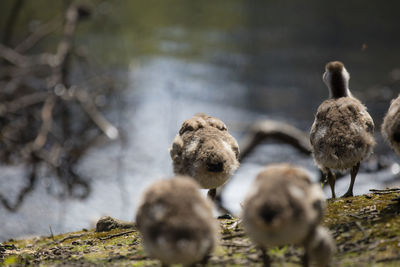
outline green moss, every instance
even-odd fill
[[[371,194],[351,198],[332,200],[328,201],[323,224],[331,230],[334,236],[338,247],[333,266],[400,266],[400,215],[400,205],[391,200],[398,196],[393,193],[379,195]],[[142,246],[140,234],[136,231],[130,232],[126,229],[115,229],[109,232],[97,233],[93,230],[76,232],[50,237],[45,237],[22,240],[11,240],[3,243],[3,245],[14,245],[16,249],[7,249],[0,264],[5,266],[34,264],[32,265],[53,266],[59,264],[66,264],[119,266],[159,266],[159,261],[147,258]],[[242,227],[237,223],[237,219],[229,220],[220,220],[221,228],[221,234],[224,238],[214,252],[209,261],[209,266],[262,266],[259,251],[244,234]],[[286,246],[276,248],[271,248],[268,252],[274,262],[275,266],[299,266],[302,249]]]
[[[13,265],[18,263],[18,257],[15,255],[11,255],[13,256],[9,256],[4,259],[3,264],[6,265]]]

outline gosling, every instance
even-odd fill
[[[265,266],[270,266],[270,260],[265,250],[269,247],[291,244],[298,245],[303,245],[305,248],[305,255],[303,259],[303,264],[307,267],[309,259],[315,259],[316,255],[308,255],[308,253],[317,253],[317,249],[310,242],[316,238],[314,236],[320,233],[315,229],[321,221],[323,216],[324,204],[324,196],[320,187],[316,184],[312,183],[308,174],[304,169],[288,164],[274,164],[269,166],[260,172],[247,195],[244,202],[243,209],[243,225],[245,230],[252,241],[262,249]],[[317,236],[324,241],[327,238],[322,235]],[[331,243],[328,239],[327,243]]]
[[[217,188],[225,184],[239,166],[239,147],[236,140],[228,133],[226,125],[220,119],[200,113],[184,122],[177,136],[176,136],[170,149],[170,155],[172,159],[174,172],[177,175],[187,175],[193,177],[200,185],[204,189],[209,189],[208,194],[211,199],[215,200]]]
[[[332,198],[336,198],[335,189],[336,176],[331,170],[341,170],[351,169],[351,180],[350,185],[347,191],[342,197],[348,197],[353,196],[353,186],[362,160],[368,157],[372,153],[375,142],[373,135],[374,127],[374,123],[365,106],[351,94],[348,85],[350,77],[342,62],[337,61],[327,63],[323,76],[323,80],[328,87],[330,92],[330,99],[324,101],[319,107],[311,130],[310,137],[314,159],[316,163],[326,176],[331,189]]]
[[[396,99],[392,100],[391,104],[387,113],[385,117],[384,118],[381,130],[382,134],[384,138],[390,145],[399,156],[400,154],[400,94]]]
[[[179,176],[172,179],[167,179],[159,181],[150,186],[145,192],[138,210],[136,218],[137,226],[142,235],[145,250],[150,256],[159,259],[162,263],[164,267],[173,264],[179,264],[190,265],[205,260],[212,251],[216,244],[217,236],[217,224],[213,217],[211,203],[200,194],[199,187],[195,181],[188,177]]]

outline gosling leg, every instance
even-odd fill
[[[360,167],[360,163],[357,163],[351,170],[351,180],[350,185],[347,191],[342,197],[352,197],[353,195],[353,188],[355,181],[356,177]]]
[[[207,194],[208,196],[212,201],[213,202],[214,202],[216,198],[217,192],[216,188],[212,189],[210,189]]]
[[[329,169],[327,169],[327,179],[331,189],[332,197],[334,199],[336,198],[335,189],[336,175]]]

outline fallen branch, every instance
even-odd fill
[[[248,156],[260,143],[265,141],[269,139],[273,139],[278,140],[291,145],[298,150],[303,153],[307,155],[311,155],[311,147],[308,134],[298,129],[293,126],[286,123],[270,120],[266,120],[255,123],[253,126],[251,126],[240,147],[241,147],[240,159],[242,160]]]
[[[389,194],[393,193],[400,192],[400,188],[392,188],[390,189],[370,189],[369,191],[376,195],[380,195]]]
[[[80,238],[86,235],[89,235],[86,233],[82,233],[84,234],[74,235],[70,235],[64,238],[59,240],[55,240],[51,242],[46,243],[46,247],[47,246],[54,244],[59,244],[65,242],[67,240],[71,239]],[[51,238],[54,239],[54,237]]]
[[[103,238],[99,237],[99,239],[103,241],[106,240],[121,236],[129,234],[134,232],[138,232],[135,230],[130,230],[132,231],[128,231],[121,233],[110,235]]]

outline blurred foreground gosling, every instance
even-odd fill
[[[150,186],[145,192],[137,213],[136,220],[138,228],[142,235],[144,247],[149,255],[160,260],[164,266],[172,264],[180,264],[189,265],[206,259],[216,245],[217,235],[217,223],[214,219],[212,213],[211,203],[200,194],[198,185],[190,177],[179,177],[159,181]]]
[[[247,195],[243,207],[243,226],[252,241],[263,250],[264,261],[265,265],[269,266],[270,260],[265,250],[270,247],[290,244],[301,245],[305,246],[305,255],[303,259],[304,266],[308,266],[309,259],[316,261],[322,261],[320,266],[328,265],[333,252],[330,248],[334,246],[332,241],[328,232],[321,231],[317,230],[317,226],[321,221],[323,216],[324,202],[324,195],[319,185],[312,183],[307,173],[304,169],[288,164],[274,164],[269,166],[260,172]],[[321,260],[316,253],[320,253],[321,251],[328,256]],[[317,244],[327,244],[321,247]]]
[[[337,61],[327,63],[323,76],[323,80],[330,90],[330,99],[324,101],[319,107],[311,130],[310,137],[314,158],[317,165],[326,175],[331,188],[332,198],[336,198],[335,189],[335,183],[336,179],[335,174],[330,170],[342,170],[351,169],[351,180],[349,188],[343,197],[353,196],[353,188],[356,176],[360,166],[360,162],[372,153],[375,142],[373,135],[374,127],[374,122],[364,106],[360,101],[353,97],[349,89],[348,84],[350,78],[349,74],[342,63]]]
[[[396,99],[392,100],[391,104],[387,113],[384,119],[381,130],[383,136],[385,140],[389,142],[390,145],[399,156],[400,154],[400,94]]]
[[[216,188],[222,186],[233,174],[239,166],[239,148],[235,139],[228,133],[227,128],[223,122],[217,118],[201,113],[184,122],[170,149],[170,154],[173,161],[173,167],[175,175],[187,175],[193,177],[200,185],[203,189],[209,189],[208,194],[214,201],[216,194]]]
[[[312,234],[310,241],[306,245],[305,250],[309,256],[309,260],[315,263],[316,266],[321,267],[329,266],[334,254],[336,251],[336,246],[331,234],[325,227],[318,226]]]

